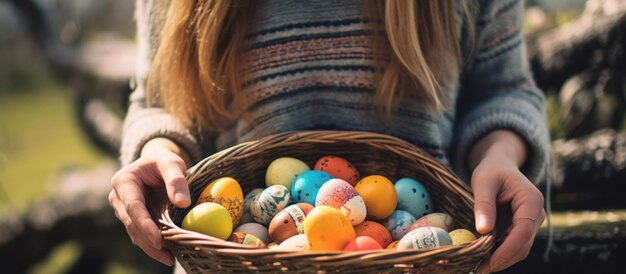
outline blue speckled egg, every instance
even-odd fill
[[[385,220],[383,224],[392,236],[393,240],[398,240],[402,238],[408,231],[409,226],[415,222],[416,218],[408,212],[403,210],[395,210],[390,217]]]
[[[285,186],[279,185],[272,185],[262,191],[258,197],[250,203],[250,215],[254,221],[267,226],[275,215],[287,206],[291,202],[289,190]]]
[[[292,202],[297,203],[304,202],[315,206],[316,197],[322,185],[327,181],[333,178],[329,173],[317,170],[310,170],[312,171],[307,171],[297,176],[292,185],[291,192]]]
[[[397,209],[407,211],[416,218],[419,218],[428,214],[434,212],[434,205],[429,193],[423,185],[417,181],[411,178],[403,178],[395,182],[394,186],[396,190],[398,198],[398,202]]]
[[[397,250],[416,249],[425,249],[438,247],[440,246],[451,245],[452,241],[448,233],[442,229],[435,227],[421,227],[406,234],[398,243]]]

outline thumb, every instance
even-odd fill
[[[169,200],[176,206],[180,208],[187,208],[191,203],[188,185],[184,175],[184,171],[186,168],[184,161],[179,157],[175,156],[166,160],[160,161],[158,165],[157,165],[163,179]]]
[[[486,169],[482,169],[479,165],[474,172],[471,179],[472,190],[473,190],[475,200],[474,209],[476,228],[477,232],[484,234],[490,232],[494,229],[496,217],[496,196],[498,192],[499,182],[497,177],[494,172],[490,172]]]

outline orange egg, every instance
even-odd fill
[[[369,219],[380,220],[387,218],[393,213],[397,205],[397,194],[393,183],[388,179],[379,175],[370,175],[360,180],[355,187],[356,190],[365,202],[367,210],[367,216]]]
[[[340,157],[334,156],[326,156],[321,158],[317,161],[315,165],[314,170],[324,171],[330,174],[335,178],[341,179],[349,183],[353,186],[357,183],[360,177],[358,170],[349,162],[345,159]]]
[[[304,232],[310,244],[311,250],[336,251],[343,250],[346,245],[356,237],[354,229],[349,220],[337,209],[327,206],[318,206],[311,210],[304,221]]]
[[[312,205],[305,203],[298,203],[287,207],[274,216],[269,225],[268,229],[270,238],[279,244],[285,240],[293,236],[304,233],[303,229],[303,225],[306,215],[313,209]]]
[[[373,250],[377,250],[382,249],[381,245],[375,240],[372,238],[368,236],[358,236],[358,237],[350,242],[344,249],[346,251],[354,251]]]
[[[376,222],[367,220],[356,226],[355,225],[355,230],[356,236],[368,236],[376,240],[381,246],[385,246],[389,245],[392,241],[392,237],[388,230],[382,225]]]
[[[226,208],[230,214],[233,222],[233,227],[235,227],[239,222],[244,210],[243,193],[241,186],[236,180],[230,177],[223,177],[215,180],[205,187],[205,188],[200,195],[197,202],[198,204],[208,202],[212,202],[220,204]]]

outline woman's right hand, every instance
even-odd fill
[[[163,248],[159,229],[156,224],[159,212],[168,199],[176,206],[182,208],[187,207],[191,204],[189,190],[184,174],[190,161],[188,154],[169,139],[162,138],[155,138],[144,145],[139,159],[118,171],[112,178],[112,190],[109,195],[109,201],[117,217],[124,225],[133,243],[144,251],[147,255],[160,262],[170,266],[174,265],[174,259],[171,253]]]

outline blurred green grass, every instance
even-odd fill
[[[0,201],[3,207],[9,206],[20,211],[25,210],[30,202],[46,196],[53,184],[55,176],[59,171],[69,167],[90,168],[101,162],[105,156],[91,146],[79,127],[73,112],[69,92],[54,84],[50,84],[40,88],[0,94],[0,183],[2,187],[3,194]]]
[[[81,129],[75,116],[70,91],[53,81],[39,79],[37,84],[30,84],[25,88],[17,88],[10,92],[0,92],[0,208],[25,212],[29,205],[47,198],[55,184],[55,178],[62,170],[70,168],[88,169],[97,165],[106,159],[106,155],[98,151],[89,141]],[[29,273],[36,274],[65,273],[82,251],[78,242],[70,241],[55,248],[46,260],[34,263]],[[105,273],[114,274],[137,273],[133,268],[113,262],[106,266]]]

